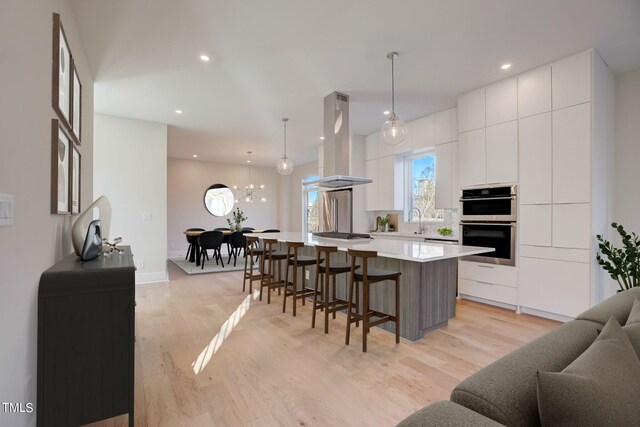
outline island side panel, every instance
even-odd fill
[[[421,265],[420,288],[421,292],[420,299],[420,313],[422,334],[447,324],[448,319],[455,316],[458,265],[457,258],[449,259],[423,263]]]

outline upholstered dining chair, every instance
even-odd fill
[[[213,250],[213,257],[216,261],[216,265],[219,262],[222,267],[224,267],[224,265],[221,254],[220,249],[223,242],[224,234],[220,231],[206,231],[199,236],[199,244],[202,252],[201,261],[201,268],[204,269],[206,251],[210,249]]]
[[[188,259],[190,254],[193,249],[193,239],[198,237],[186,235],[186,238],[189,245],[188,248],[185,258],[185,260]],[[205,229],[201,228],[190,228],[185,231],[205,231]]]

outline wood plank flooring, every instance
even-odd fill
[[[458,301],[456,318],[450,320],[448,326],[431,333],[417,343],[404,340],[397,346],[392,335],[375,327],[368,337],[368,353],[361,353],[361,328],[352,329],[351,346],[344,346],[345,316],[341,314],[330,322],[330,334],[324,335],[322,326],[311,329],[311,303],[299,309],[296,319],[291,314],[291,304],[282,314],[282,296],[273,297],[270,305],[242,292],[241,272],[189,276],[169,262],[170,282],[141,285],[137,288],[135,421],[138,426],[322,426],[348,425],[391,426],[431,402],[446,399],[455,385],[474,372],[558,325],[556,322],[468,301]],[[127,426],[127,416],[121,416],[91,426]]]

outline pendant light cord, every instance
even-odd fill
[[[284,156],[286,159],[286,155],[287,149],[286,151],[287,139],[287,120],[283,120],[284,124]]]
[[[395,55],[391,54],[391,64],[392,84],[392,113],[394,117],[395,115],[395,84],[394,71],[394,67]]]

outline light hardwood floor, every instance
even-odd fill
[[[396,346],[393,335],[376,328],[369,334],[368,353],[361,353],[361,328],[352,329],[351,346],[344,346],[345,316],[341,314],[331,321],[329,335],[323,334],[322,321],[312,330],[310,304],[299,310],[296,318],[292,317],[289,305],[286,315],[282,313],[282,297],[275,296],[270,305],[242,292],[241,272],[188,276],[169,262],[170,282],[137,286],[135,425],[146,426],[390,426],[432,402],[447,398],[455,385],[474,372],[558,325],[556,322],[467,301],[458,301],[456,317],[447,325],[416,342],[402,341]],[[126,426],[126,416],[95,424],[91,426]]]

